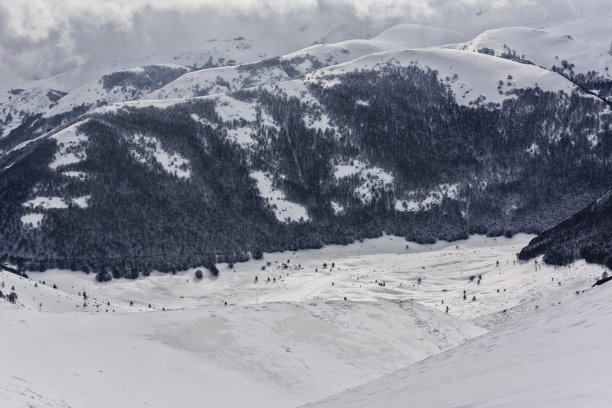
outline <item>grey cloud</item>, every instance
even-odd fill
[[[283,53],[305,46],[323,37],[334,28],[342,26],[372,34],[398,22],[410,22],[445,27],[473,35],[485,28],[513,25],[535,24],[548,18],[602,12],[609,8],[609,0],[302,0],[175,0],[171,1],[151,0],[26,0],[0,2],[0,88],[35,78],[48,76],[97,58],[119,58],[147,54],[199,49],[207,38],[229,38],[240,35],[252,38],[269,53]]]

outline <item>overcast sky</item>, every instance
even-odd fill
[[[0,0],[0,89],[28,80],[49,76],[91,60],[101,58],[113,58],[199,49],[204,40],[214,38],[230,38],[240,35],[253,39],[270,52],[287,52],[309,45],[325,36],[333,28],[344,27],[355,32],[374,33],[399,22],[409,22],[450,28],[472,36],[486,28],[496,28],[500,26],[536,24],[546,19],[606,12],[612,4],[610,0],[142,0]]]

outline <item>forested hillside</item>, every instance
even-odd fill
[[[519,254],[519,259],[528,259],[544,254],[544,262],[555,265],[566,265],[578,259],[584,259],[589,262],[603,264],[612,269],[612,192],[608,192],[581,211],[535,238]]]
[[[609,189],[612,145],[610,115],[601,101],[575,90],[571,94],[534,88],[505,90],[502,104],[484,100],[459,104],[450,84],[435,71],[416,64],[391,62],[374,68],[317,74],[307,79],[225,94],[179,101],[139,103],[100,109],[80,117],[76,124],[15,149],[0,158],[2,260],[27,269],[68,268],[132,277],[155,270],[174,271],[200,265],[242,261],[266,251],[319,247],[389,233],[421,242],[460,239],[473,232],[494,235],[544,231]]]

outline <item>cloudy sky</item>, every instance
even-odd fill
[[[0,0],[0,89],[29,80],[49,76],[99,58],[121,58],[151,54],[201,49],[205,40],[213,38],[230,38],[241,35],[254,40],[256,44],[271,53],[284,53],[309,45],[325,36],[332,30],[366,34],[373,34],[391,25],[401,22],[409,22],[450,28],[472,36],[486,28],[514,25],[537,25],[551,19],[605,12],[610,9],[610,0]]]

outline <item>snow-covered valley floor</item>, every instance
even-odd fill
[[[30,280],[1,271],[2,293],[17,292],[17,306],[0,299],[0,406],[15,407],[294,407],[329,397],[352,387],[359,387],[325,402],[321,406],[388,406],[392,403],[416,406],[520,406],[522,399],[508,399],[507,394],[569,395],[575,398],[570,406],[596,406],[601,399],[589,399],[589,392],[612,376],[600,363],[611,360],[606,342],[612,331],[608,321],[610,288],[589,289],[603,268],[581,262],[558,269],[539,262],[518,263],[515,255],[532,237],[520,234],[511,239],[476,236],[464,241],[421,246],[391,235],[346,246],[330,246],[318,250],[265,254],[264,258],[233,266],[219,265],[220,277],[194,278],[195,269],[174,274],[153,274],[146,278],[96,283],[92,275],[56,270],[29,274]],[[554,397],[531,406],[559,406]],[[589,372],[580,363],[582,354],[595,369]],[[494,384],[490,388],[486,380],[490,370]],[[537,386],[534,391],[522,389],[532,382]],[[521,377],[519,370],[534,372]],[[399,397],[388,397],[390,389]],[[574,373],[564,372],[576,365]],[[531,377],[548,376],[545,381]]]

